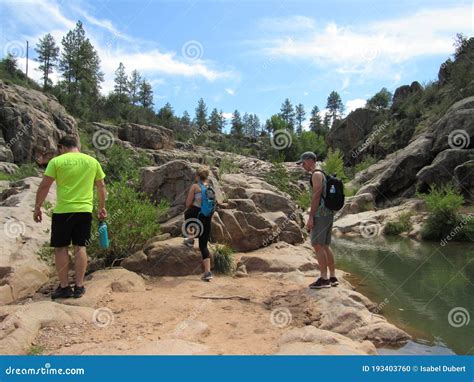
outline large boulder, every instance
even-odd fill
[[[457,188],[463,195],[466,200],[471,202],[474,201],[474,160],[470,160],[458,166],[454,170],[454,183]]]
[[[452,105],[445,114],[445,115],[429,128],[435,134],[435,138],[432,149],[433,153],[437,154],[442,151],[448,149],[465,149],[474,148],[474,95],[461,100]]]
[[[174,147],[174,140],[172,131],[162,126],[148,126],[132,123],[128,123],[121,128],[118,133],[119,139],[130,142],[139,147],[156,150],[165,149],[170,149]]]
[[[240,173],[223,175],[219,183],[213,174],[210,178],[210,183],[215,189],[218,202],[222,203],[225,197],[229,199],[217,209],[212,220],[211,241],[229,244],[233,248],[239,251],[248,251],[263,247],[274,241],[282,240],[292,244],[300,243],[305,239],[301,230],[302,218],[296,204],[285,194],[281,192],[273,186],[256,177]],[[194,182],[195,170],[198,164],[181,160],[177,160],[158,167],[147,167],[142,170],[142,177],[141,188],[155,200],[159,201],[164,199],[170,202],[171,208],[165,217],[160,221],[162,232],[168,233],[174,236],[181,236],[184,219],[183,215],[185,199],[190,186]]]
[[[326,139],[329,146],[334,149],[339,149],[343,153],[345,163],[356,163],[359,153],[357,149],[361,147],[365,140],[374,129],[376,118],[378,114],[376,111],[363,108],[358,108],[350,113],[340,124],[331,129]]]
[[[180,276],[198,274],[202,272],[202,258],[197,248],[190,248],[184,245],[183,239],[178,237],[167,240],[161,240],[149,243],[140,251],[133,254],[122,261],[121,266],[131,271],[153,276]]]
[[[244,254],[236,254],[236,258],[239,258],[239,264],[245,265],[247,272],[288,272],[299,271],[303,272],[318,269],[317,263],[311,249],[301,246],[296,246],[283,242],[273,244],[267,247]]]
[[[357,183],[364,179],[365,183],[356,194],[371,193],[377,205],[382,204],[398,196],[409,197],[415,195],[415,184],[418,171],[432,161],[433,157],[431,150],[434,138],[432,134],[427,133],[419,136],[406,147],[395,152],[387,156],[384,160],[377,163],[367,169],[360,175],[353,180]]]
[[[395,90],[393,98],[392,107],[391,106],[392,111],[397,111],[402,103],[410,96],[414,94],[419,93],[423,90],[423,87],[417,81],[413,81],[411,85],[404,85],[399,87]]]
[[[195,180],[196,169],[200,165],[182,160],[176,160],[157,167],[146,167],[142,169],[141,176],[141,190],[149,195],[155,202],[166,201],[170,203],[170,210],[167,215],[163,220],[163,222],[178,215],[184,211],[185,207],[185,201],[190,187]],[[218,202],[223,202],[223,195],[219,183],[212,174],[209,179],[210,185],[214,188]]]
[[[311,325],[308,325],[300,328],[294,328],[285,333],[279,340],[279,351],[275,354],[282,355],[367,355],[365,354],[377,355],[376,347],[369,341],[356,341],[337,333],[317,328]]]
[[[57,141],[65,135],[73,135],[78,138],[77,124],[73,117],[68,114],[65,109],[54,96],[35,90],[16,85],[9,85],[0,80],[0,124],[5,145],[0,144],[0,153],[10,161],[12,159],[9,153],[11,151],[15,163],[35,162],[40,165],[44,165],[57,153]]]
[[[417,181],[417,189],[421,192],[425,192],[429,189],[430,185],[439,186],[452,181],[455,168],[460,165],[470,160],[474,160],[474,149],[447,149],[438,154],[430,165],[422,168],[416,175]]]
[[[274,312],[280,312],[284,310],[292,325],[296,326],[311,325],[319,329],[340,334],[355,341],[371,341],[375,346],[394,345],[401,345],[406,343],[410,338],[409,334],[389,323],[380,313],[388,302],[387,300],[377,305],[366,297],[359,293],[341,285],[337,288],[332,288],[319,290],[297,289],[283,294],[279,294],[266,301],[266,305]],[[303,336],[309,335],[313,339],[313,334],[302,332]],[[373,348],[364,344],[364,348],[374,350]]]
[[[92,321],[94,314],[94,309],[87,307],[74,307],[48,301],[36,302],[27,301],[24,305],[9,305],[0,307],[0,314],[3,319],[0,334],[0,354],[7,355],[13,355],[26,354],[32,343],[41,329],[45,327],[59,327],[68,324],[75,324]]]
[[[2,182],[7,188],[2,194],[2,199],[0,210],[0,220],[3,226],[0,232],[0,304],[7,304],[32,294],[49,280],[50,268],[40,260],[37,253],[49,239],[50,217],[44,213],[42,223],[34,223],[32,217],[32,212],[35,202],[35,195],[41,178],[26,178],[26,179],[13,183],[8,187],[8,182]],[[54,203],[55,199],[54,185],[47,197],[47,202]]]

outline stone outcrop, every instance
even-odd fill
[[[30,89],[17,85],[8,85],[0,79],[0,120],[1,130],[0,149],[0,161],[20,163],[35,162],[40,165],[46,164],[57,152],[57,141],[66,134],[78,137],[77,125],[75,119],[68,114],[63,106],[59,104],[55,97],[36,90]]]
[[[121,265],[128,270],[154,276],[180,276],[198,274],[202,272],[202,258],[198,250],[197,245],[193,248],[189,248],[183,244],[183,238],[178,237],[162,241],[163,240],[149,242],[142,250],[137,252],[123,260]]]
[[[300,328],[295,328],[290,330],[281,337],[279,341],[279,351],[275,354],[280,355],[368,355],[377,355],[376,347],[370,341],[356,341],[342,335],[326,330],[319,329],[313,326],[308,325]]]
[[[13,184],[9,188],[7,182],[0,182],[7,188],[3,191],[0,212],[2,227],[0,231],[0,304],[7,304],[31,294],[48,281],[50,271],[49,267],[39,260],[37,253],[44,244],[49,240],[50,218],[47,214],[43,213],[43,223],[34,223],[32,216],[35,200],[35,194],[41,178],[27,178]],[[55,191],[53,186],[46,200],[54,204],[55,196]]]
[[[359,108],[350,113],[340,124],[331,129],[326,139],[329,146],[335,149],[340,149],[344,156],[344,160],[346,164],[352,164],[356,163],[360,160],[359,153],[366,139],[374,129],[376,120],[378,113],[373,110],[363,108]]]
[[[301,229],[302,222],[301,215],[295,203],[277,189],[259,178],[239,173],[237,174],[224,174],[218,182],[215,174],[210,176],[210,183],[216,192],[217,201],[221,203],[213,217],[211,239],[216,242],[226,243],[238,251],[247,251],[263,247],[274,241],[282,240],[292,244],[301,243],[304,239]],[[184,220],[183,214],[185,201],[189,188],[194,181],[197,164],[181,160],[176,160],[157,167],[147,167],[142,170],[141,183],[141,189],[157,201],[166,200],[170,203],[170,208],[166,216],[160,220],[162,232],[169,233],[173,236],[182,236]],[[222,203],[225,197],[227,203]]]
[[[173,131],[162,126],[155,126],[157,125],[149,126],[141,125],[133,123],[128,123],[121,127],[118,133],[118,138],[122,140],[127,141],[138,147],[155,150],[166,149],[170,149],[174,147]]]

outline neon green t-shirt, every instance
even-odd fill
[[[88,155],[78,152],[61,154],[50,160],[44,174],[55,179],[57,188],[57,202],[53,212],[58,213],[87,212],[92,212],[93,208],[93,190],[95,181],[104,179],[105,175],[99,162],[94,158]]]

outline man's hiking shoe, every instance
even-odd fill
[[[185,240],[184,238],[184,245],[186,245],[186,246],[191,248],[192,247],[194,246],[194,239],[190,239],[186,238]]]
[[[323,279],[321,276],[318,280],[311,284],[309,286],[310,289],[315,289],[330,288],[331,286],[331,285],[328,279]]]
[[[205,281],[210,281],[213,277],[211,272],[209,272],[205,273],[202,277],[202,280]]]
[[[337,278],[335,277],[330,277],[329,280],[330,285],[333,287],[335,287],[339,285],[339,282]]]
[[[62,288],[60,284],[52,294],[51,297],[52,300],[63,298],[69,298],[73,296],[73,292],[72,288],[68,285],[67,287]]]
[[[78,298],[82,297],[85,293],[85,288],[84,286],[78,287],[80,286],[74,286],[73,296],[74,298]]]

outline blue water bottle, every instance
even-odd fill
[[[99,222],[98,230],[99,234],[100,249],[107,249],[109,246],[108,232],[106,223],[103,220]]]

